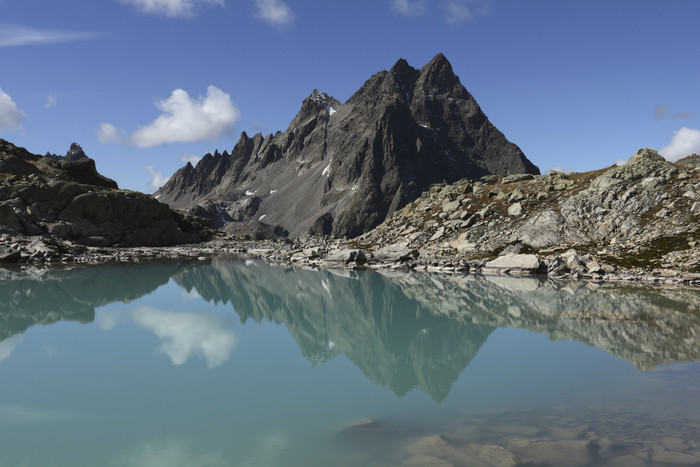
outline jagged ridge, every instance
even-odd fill
[[[376,73],[344,104],[317,89],[308,97],[286,131],[263,137],[260,133],[251,138],[244,132],[231,152],[208,154],[194,167],[189,163],[177,172],[155,195],[176,209],[187,209],[214,219],[229,230],[251,231],[264,225],[281,227],[294,237],[309,233],[353,237],[370,230],[436,182],[452,182],[466,177],[477,178],[486,174],[539,173],[538,169],[490,123],[474,99],[460,82],[444,55],[439,54],[420,70],[414,69],[402,58],[390,70]]]

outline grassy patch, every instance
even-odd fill
[[[638,253],[625,257],[606,257],[605,261],[614,265],[625,268],[654,268],[662,266],[662,259],[665,255],[675,251],[682,251],[690,249],[687,239],[691,238],[696,241],[700,240],[700,230],[690,233],[686,233],[669,236],[665,236],[659,237],[642,246],[643,250]]]

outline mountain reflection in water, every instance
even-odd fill
[[[504,276],[450,275],[361,271],[323,271],[282,268],[255,261],[220,256],[210,264],[104,266],[68,270],[0,271],[0,360],[10,358],[19,335],[34,324],[48,325],[61,320],[85,322],[95,321],[95,308],[112,302],[136,300],[172,280],[184,289],[182,295],[230,305],[244,323],[249,319],[284,324],[298,344],[304,357],[316,365],[344,353],[368,378],[402,396],[416,386],[436,401],[444,400],[461,372],[467,367],[491,333],[498,327],[521,328],[548,335],[553,340],[568,339],[580,341],[632,362],[638,369],[647,370],[671,362],[700,360],[700,291],[694,289],[566,283],[534,278],[517,279]],[[137,307],[128,317],[163,340],[160,350],[176,364],[183,363],[189,354],[199,352],[211,368],[227,360],[237,338],[222,323],[205,316],[200,319],[176,313]],[[107,316],[99,324],[106,329],[114,325]]]

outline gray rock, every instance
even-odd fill
[[[328,262],[335,263],[342,263],[346,264],[349,263],[354,262],[358,264],[362,264],[366,262],[367,258],[365,254],[362,250],[352,249],[342,249],[329,252],[324,259]]]
[[[536,248],[542,248],[562,243],[566,238],[563,229],[565,222],[561,215],[557,211],[551,210],[546,210],[535,215],[528,220],[520,229],[517,234],[518,240],[526,244]]]
[[[506,254],[486,263],[483,268],[483,272],[488,273],[502,273],[525,274],[532,274],[537,272],[540,267],[540,260],[536,255],[528,254]]]
[[[694,202],[690,210],[691,213],[695,215],[696,215],[700,214],[700,202]]]
[[[458,201],[453,201],[445,203],[442,206],[442,211],[445,212],[450,213],[456,211],[460,206],[460,202]]]
[[[507,210],[509,216],[518,216],[522,215],[523,211],[523,209],[522,204],[518,202],[510,206],[509,205],[508,212]]]
[[[14,262],[20,259],[21,255],[21,250],[14,248],[10,245],[0,244],[0,262],[5,263]]]
[[[534,178],[533,174],[517,174],[507,175],[502,178],[501,181],[502,184],[506,184],[521,181],[527,180],[531,180]]]
[[[444,227],[439,227],[435,233],[431,236],[429,240],[432,241],[436,240],[440,238],[444,235],[445,229]]]

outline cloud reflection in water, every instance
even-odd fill
[[[187,362],[191,357],[198,356],[204,358],[208,369],[215,368],[227,361],[237,344],[238,339],[233,330],[232,322],[225,320],[214,314],[208,314],[189,312],[179,312],[165,311],[157,308],[144,306],[121,313],[102,313],[97,316],[97,321],[101,329],[106,330],[110,329],[127,317],[136,324],[154,333],[162,341],[158,351],[170,358],[174,365],[181,365]]]

